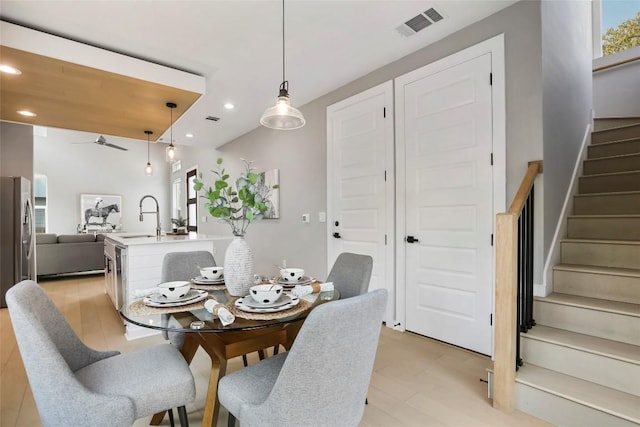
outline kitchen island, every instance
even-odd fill
[[[134,295],[134,291],[154,287],[159,285],[163,258],[165,254],[170,252],[207,251],[213,254],[217,264],[222,265],[222,258],[217,256],[233,237],[229,236],[219,236],[191,233],[184,235],[162,235],[158,237],[152,234],[140,233],[113,233],[105,236],[105,255],[106,259],[105,278],[106,293],[110,296],[116,310],[120,309],[123,305],[127,306],[136,299]],[[149,335],[154,331],[123,322],[127,339],[134,339]]]

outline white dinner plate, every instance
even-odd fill
[[[287,304],[291,301],[291,296],[286,294],[282,294],[279,299],[272,303],[266,304],[257,302],[249,295],[245,296],[243,300],[243,304],[252,308],[275,308]]]
[[[222,277],[218,279],[207,279],[201,276],[198,276],[192,279],[194,283],[202,285],[215,285],[224,284],[224,277]]]
[[[313,282],[313,278],[312,278],[308,276],[303,276],[300,280],[296,282],[297,281],[285,280],[284,278],[280,277],[277,278],[277,283],[281,285],[287,286],[304,285],[309,284]]]
[[[293,296],[289,296],[290,301],[283,305],[276,307],[265,307],[255,308],[248,305],[244,303],[244,299],[252,299],[248,295],[247,297],[239,298],[234,302],[234,306],[238,309],[246,312],[257,313],[267,313],[278,312],[286,310],[291,308],[299,304],[300,300],[298,297]]]
[[[143,303],[148,306],[155,307],[174,307],[192,304],[200,301],[208,297],[208,292],[200,290],[193,289],[189,292],[188,296],[192,295],[192,298],[185,300],[168,301],[160,295],[155,294],[144,298]],[[165,301],[161,301],[162,298]]]

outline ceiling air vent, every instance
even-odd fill
[[[425,28],[430,25],[431,25],[431,23],[424,15],[420,14],[409,20],[405,22],[405,25],[412,29],[415,33]]]
[[[208,120],[213,121],[215,122],[220,120],[220,118],[218,117],[212,116],[208,116],[204,119]]]
[[[424,14],[434,23],[435,23],[443,19],[443,16],[434,9],[432,8],[431,8],[424,12]]]
[[[433,7],[424,12],[410,19],[395,29],[403,36],[408,37],[414,34],[435,23],[440,21],[444,18],[442,14],[437,11]]]

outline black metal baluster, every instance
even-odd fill
[[[523,206],[523,209],[518,220],[518,230],[517,281],[517,314],[516,337],[516,371],[524,364],[520,354],[520,333],[525,333],[535,325],[535,321],[533,318],[533,273],[534,251],[534,191],[533,186]]]
[[[533,222],[534,214],[534,188],[532,185],[531,191],[528,198],[529,220],[528,226],[530,238],[528,244],[529,258],[528,285],[528,295],[529,293],[528,301],[529,305],[528,308],[527,329],[531,329],[535,325],[535,321],[533,318],[533,281],[534,267],[533,263],[534,259],[534,220]]]
[[[522,214],[518,219],[518,226],[517,237],[518,241],[517,268],[517,305],[516,303],[517,312],[516,339],[516,370],[518,370],[520,366],[522,366],[523,362],[520,356],[520,334],[522,322],[522,298],[523,294],[522,283]]]

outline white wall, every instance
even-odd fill
[[[76,233],[77,225],[81,222],[80,205],[80,194],[105,194],[122,196],[122,206],[121,210],[123,231],[137,232],[141,231],[153,233],[156,225],[155,218],[151,215],[145,215],[144,223],[138,222],[139,202],[142,196],[150,194],[157,198],[160,204],[161,222],[164,230],[170,229],[169,192],[167,182],[169,175],[169,167],[164,158],[164,144],[150,144],[150,159],[155,171],[154,176],[144,176],[144,170],[147,160],[147,146],[146,141],[106,136],[107,141],[128,148],[128,152],[92,144],[73,144],[72,142],[94,141],[97,135],[86,133],[48,128],[48,137],[34,136],[34,173],[46,175],[48,188],[48,232],[57,233]],[[154,209],[152,201],[146,200],[145,211]]]
[[[593,97],[595,117],[640,117],[640,61],[637,61],[593,73]],[[631,58],[640,58],[640,47],[635,47],[624,51],[604,57],[596,58],[593,62],[594,69]]]
[[[591,4],[587,1],[564,1],[545,1],[541,2],[542,22],[542,50],[544,148],[544,172],[542,177],[544,181],[544,255],[548,253],[558,221],[587,126],[591,123],[592,87],[591,65],[592,57],[592,45]]]

